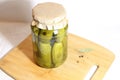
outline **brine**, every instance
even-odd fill
[[[35,62],[40,66],[46,68],[53,68],[57,67],[62,64],[63,64],[67,57],[67,31],[68,25],[66,25],[66,26],[60,29],[54,29],[56,30],[52,29],[54,30],[41,29],[36,26],[31,26],[32,34],[33,49],[34,57]]]

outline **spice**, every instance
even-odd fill
[[[83,58],[85,56],[81,55],[80,54],[79,58]]]

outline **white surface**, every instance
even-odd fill
[[[15,80],[12,78],[1,70],[0,71],[0,80]]]
[[[92,66],[85,78],[84,80],[90,80],[91,78],[94,74],[97,69],[97,66],[95,65],[93,66]]]
[[[11,49],[17,45],[23,40],[30,34],[30,28],[29,24],[25,23],[19,23],[7,22],[3,22],[1,23],[0,24],[0,58],[1,58]]]
[[[120,2],[119,0],[63,0],[50,0],[48,1],[57,2],[63,4],[67,11],[67,13],[69,21],[69,32],[73,33],[77,35],[93,41],[107,48],[113,52],[116,56],[114,63],[112,65],[108,71],[104,78],[104,80],[111,80],[120,79],[120,75],[119,77],[120,71],[120,63],[119,65],[120,57],[120,4],[119,6]],[[31,8],[39,2],[44,2],[49,0],[33,0],[35,1],[29,0],[0,0],[0,21],[5,21],[0,23],[0,57],[1,57],[7,53],[7,52],[18,44],[30,34],[30,30],[29,25],[32,18],[31,17]],[[4,74],[0,72],[0,80],[8,80]],[[17,22],[17,23],[15,22],[16,20]],[[5,22],[8,21],[10,22]],[[23,22],[25,23],[20,23]],[[4,79],[2,78],[5,77]]]

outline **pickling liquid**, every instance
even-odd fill
[[[54,68],[59,66],[66,60],[67,56],[67,31],[68,25],[65,26],[65,27],[61,29],[51,30],[47,30],[41,29],[35,26],[31,26],[32,32],[32,33],[33,49],[35,62],[40,66],[46,68]]]

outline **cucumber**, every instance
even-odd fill
[[[39,28],[35,26],[31,26],[32,31],[35,35],[36,36],[40,35],[39,34]]]
[[[54,43],[54,45],[52,51],[52,58],[54,66],[56,67],[63,63],[63,47],[62,43]]]
[[[50,68],[52,67],[51,54],[51,47],[49,43],[47,44],[40,42],[39,43],[39,55],[41,56],[37,56],[38,60],[37,61],[38,64],[43,67]]]
[[[63,51],[64,49],[63,56],[63,60],[65,60],[67,56],[67,36],[64,36],[62,43],[63,45]]]
[[[53,30],[44,30],[40,29],[40,32],[39,37],[42,39],[46,39],[50,40],[52,38],[53,34]]]

